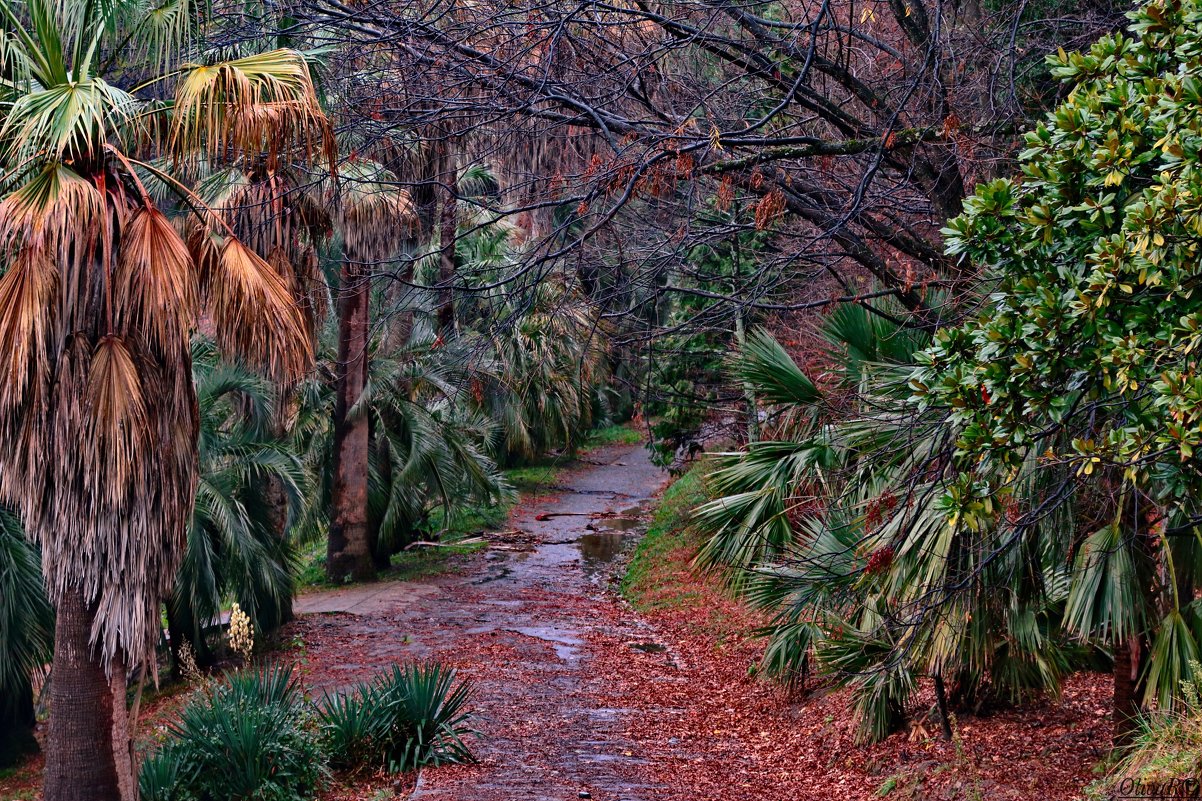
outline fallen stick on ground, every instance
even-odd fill
[[[480,537],[475,537],[451,542],[426,541],[422,540],[416,541],[405,546],[403,550],[407,551],[415,548],[424,547],[451,547],[455,546],[476,544],[485,542],[484,538]]]

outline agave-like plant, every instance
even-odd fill
[[[329,131],[303,57],[285,49],[221,60],[192,48],[194,24],[204,14],[183,0],[152,8],[140,2],[30,1],[18,6],[0,1],[0,104],[5,109],[0,131],[0,353],[0,495],[17,509],[31,539],[40,546],[46,584],[57,614],[45,799],[118,798],[133,792],[130,750],[122,738],[126,671],[150,660],[159,629],[159,600],[170,593],[196,486],[197,415],[188,341],[202,311],[219,347],[278,378],[294,379],[307,369],[312,353],[303,315],[279,269],[242,240],[220,214],[206,208],[192,185],[196,166],[282,169],[291,162],[328,156]],[[171,201],[154,198],[152,181],[169,186]]]

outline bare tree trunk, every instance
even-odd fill
[[[367,515],[370,432],[368,416],[363,414],[351,419],[350,411],[366,387],[368,368],[368,319],[370,295],[370,283],[362,260],[348,251],[343,263],[339,300],[339,342],[336,369],[336,400],[334,418],[334,478],[332,496],[333,511],[328,545],[327,574],[331,581],[374,579],[376,573]]]
[[[457,201],[458,189],[457,173],[450,145],[445,136],[440,143],[440,179],[445,189],[439,220],[439,238],[440,248],[438,286],[438,310],[437,317],[439,330],[445,336],[453,330],[455,320],[453,287],[456,275],[455,255],[457,235],[458,213]]]
[[[123,665],[113,665],[114,679],[110,680],[90,645],[90,634],[94,613],[86,607],[81,593],[71,591],[62,598],[57,608],[49,729],[46,745],[45,801],[131,801],[134,796],[122,794],[133,790],[129,785],[132,772],[128,726],[121,719],[126,718]],[[113,736],[125,733],[125,741],[115,741]],[[115,695],[113,690],[119,687],[121,692]]]

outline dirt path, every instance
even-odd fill
[[[632,711],[601,705],[599,657],[612,658],[614,647],[668,661],[671,656],[639,616],[622,609],[606,586],[613,577],[611,560],[629,546],[641,523],[645,504],[661,487],[667,477],[650,463],[642,447],[615,447],[592,453],[588,463],[567,471],[551,494],[528,501],[511,519],[515,543],[468,558],[462,570],[418,582],[383,583],[301,597],[295,608],[304,615],[295,628],[305,645],[302,659],[313,690],[337,689],[398,661],[436,655],[476,682],[477,727],[484,736],[476,748],[481,765],[424,771],[413,797],[425,801],[499,801],[503,799],[620,799],[628,801],[670,797],[662,786],[646,779],[645,763],[627,734]]]
[[[624,604],[609,584],[616,571],[612,558],[636,538],[640,510],[666,480],[638,447],[605,449],[565,476],[554,491],[526,502],[510,521],[522,534],[463,561],[456,572],[414,582],[387,582],[302,598],[296,608],[307,613],[293,624],[307,681],[314,689],[337,689],[406,659],[435,656],[475,682],[480,764],[423,770],[412,796],[419,801],[789,801],[805,799],[940,801],[1066,801],[1077,798],[1108,743],[1108,677],[1085,673],[1070,678],[1061,697],[958,721],[961,738],[952,744],[916,729],[900,732],[873,746],[856,746],[856,723],[848,690],[819,689],[805,699],[788,699],[777,685],[753,677],[764,643],[753,636],[756,621],[713,582],[695,577],[688,568],[691,548],[659,556],[660,585],[689,599],[642,615]]]

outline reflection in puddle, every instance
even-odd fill
[[[586,564],[595,566],[613,561],[622,550],[625,538],[620,531],[599,531],[579,536],[578,543],[582,557]]]
[[[634,542],[637,534],[645,528],[645,522],[642,518],[643,510],[638,507],[620,511],[614,517],[599,517],[588,525],[589,532],[580,535],[576,542],[581,554],[584,569],[586,573],[593,574],[619,557]]]

